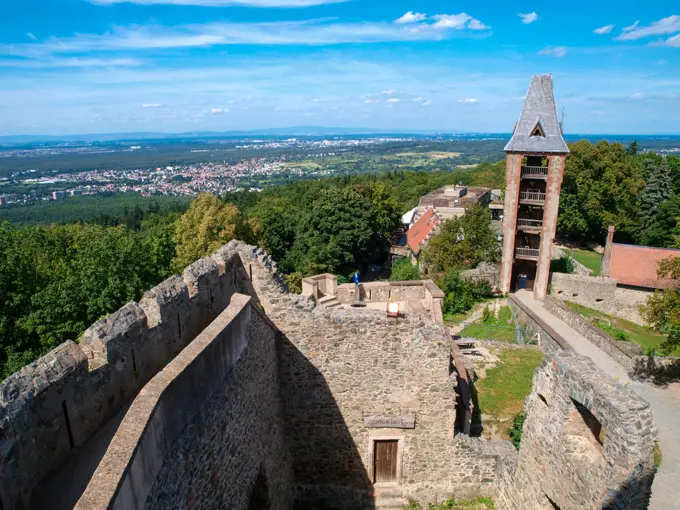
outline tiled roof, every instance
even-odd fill
[[[680,250],[674,249],[637,246],[613,243],[612,250],[609,276],[619,283],[626,285],[660,289],[679,286],[680,282],[670,279],[661,279],[657,278],[658,263],[662,260],[671,257],[680,257]]]
[[[531,82],[520,118],[516,125],[511,139],[504,149],[507,152],[536,153],[547,153],[568,154],[569,150],[562,136],[562,130],[558,119],[553,92],[552,75],[534,75]],[[538,125],[544,136],[531,136]]]
[[[440,222],[438,217],[432,209],[428,209],[410,228],[407,233],[407,238],[408,244],[412,252],[416,255],[419,253],[421,244],[425,241],[428,236]]]

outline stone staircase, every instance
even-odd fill
[[[365,508],[368,510],[402,510],[407,506],[408,502],[403,496],[402,490],[398,488],[386,488],[384,489],[375,489],[373,495],[369,498],[369,502]]]
[[[320,306],[333,309],[342,307],[342,303],[340,303],[334,295],[326,295],[320,298],[319,298],[317,302]]]

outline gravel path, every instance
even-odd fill
[[[677,493],[680,486],[680,440],[678,436],[680,429],[680,383],[675,383],[663,388],[630,379],[625,369],[606,354],[548,311],[528,293],[520,292],[515,295],[524,302],[569,343],[575,351],[592,359],[598,367],[615,379],[625,384],[650,404],[658,428],[659,442],[663,457],[662,463],[656,475],[652,488],[652,496],[649,509],[656,510],[680,509],[680,498]]]

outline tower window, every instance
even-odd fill
[[[543,137],[545,137],[544,132],[540,123],[541,122],[538,122],[532,131],[531,136],[532,137],[538,136]]]

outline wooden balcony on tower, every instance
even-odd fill
[[[515,248],[515,259],[537,261],[539,256],[539,249],[529,248]]]
[[[545,201],[546,193],[542,192],[522,191],[519,195],[520,204],[539,205],[543,205]]]
[[[547,180],[548,172],[548,167],[538,166],[522,166],[521,171],[521,179],[540,179]]]
[[[533,219],[517,218],[517,230],[532,233],[540,233],[542,229],[543,223],[543,219]]]

